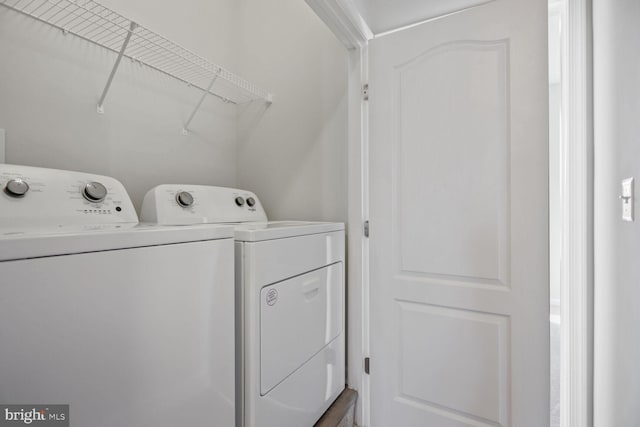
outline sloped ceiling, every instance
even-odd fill
[[[474,6],[486,3],[493,0],[352,0],[358,9],[360,14],[364,19],[374,34],[378,34],[393,30],[468,8]]]

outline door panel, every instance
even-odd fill
[[[540,427],[549,423],[548,248],[548,203],[546,3],[533,0],[496,0],[485,5],[372,40],[370,47],[370,65],[371,287],[371,348],[372,426],[495,426]]]
[[[426,277],[436,274],[452,278],[464,278],[471,283],[486,282],[507,285],[508,226],[507,201],[509,166],[507,91],[508,74],[506,58],[508,44],[504,40],[496,42],[456,42],[428,51],[393,71],[394,121],[397,126],[393,170],[398,172],[394,190],[398,214],[395,219],[395,236],[399,241],[400,271]]]
[[[485,419],[505,424],[507,414],[505,405],[500,404],[506,400],[508,372],[505,365],[499,362],[507,358],[508,321],[505,317],[416,303],[399,302],[401,334],[400,339],[400,362],[401,396],[417,403],[426,402],[465,413],[478,415]],[[438,387],[425,387],[424,384],[438,384]],[[476,392],[483,389],[481,394]]]

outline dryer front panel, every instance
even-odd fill
[[[344,293],[342,263],[340,262],[262,288],[260,298],[260,347],[261,351],[260,378],[260,390],[262,397],[307,362],[340,334],[343,329]]]

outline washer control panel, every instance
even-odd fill
[[[126,191],[120,182],[111,177],[68,171],[6,164],[0,164],[0,224],[14,226],[22,225],[29,226],[58,226],[71,225],[137,223],[138,219],[132,203]]]
[[[140,221],[156,223],[164,225],[179,225],[207,223],[254,222],[267,221],[267,216],[256,195],[249,191],[223,187],[196,185],[180,185],[168,184],[155,187],[147,192],[143,202]]]

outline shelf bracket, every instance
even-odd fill
[[[182,130],[182,135],[188,135],[188,129],[191,122],[204,101],[204,100],[209,93],[219,75],[219,69],[214,76],[206,89],[203,93],[191,114],[185,123]]]
[[[134,30],[137,26],[136,22],[131,21],[130,26],[125,39],[109,76],[101,96],[98,102],[97,109],[97,113],[104,114],[104,109],[103,104],[119,65],[128,45]]]

